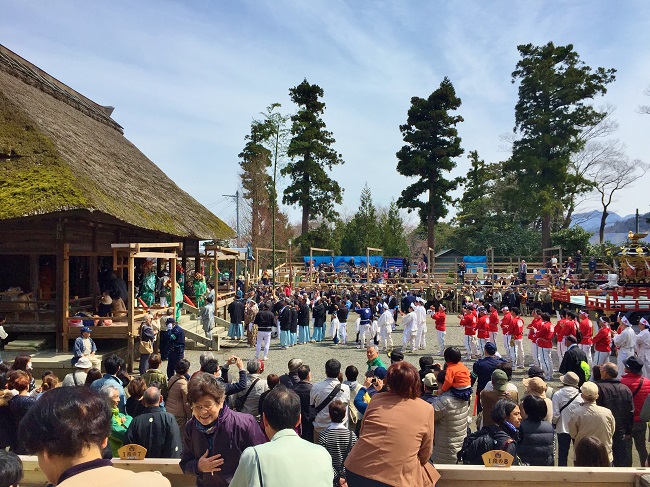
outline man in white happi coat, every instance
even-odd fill
[[[422,350],[426,349],[426,334],[427,330],[426,319],[427,316],[424,299],[420,298],[417,298],[415,303],[416,305],[415,311],[418,318],[418,323],[416,343],[416,348]]]
[[[624,328],[620,334],[614,334],[613,340],[614,344],[618,349],[617,359],[617,363],[619,370],[624,370],[624,363],[627,359],[635,354],[636,339],[636,335],[627,317],[618,315],[618,321]]]
[[[409,344],[412,352],[416,350],[416,344],[418,324],[418,317],[415,311],[416,306],[413,301],[409,306],[409,312],[407,313],[399,312],[402,316],[403,334],[403,346],[402,348],[403,352],[407,352]]]
[[[393,343],[392,334],[394,323],[393,311],[389,309],[389,305],[385,303],[382,305],[383,311],[378,320],[379,335],[380,339],[380,344],[384,351],[390,352],[393,348]]]

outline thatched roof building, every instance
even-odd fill
[[[122,127],[111,118],[112,108],[99,105],[6,48],[0,45],[0,236],[0,314],[4,312],[3,302],[15,298],[4,293],[10,287],[33,293],[34,303],[21,305],[42,315],[41,310],[55,310],[54,316],[43,320],[40,315],[36,321],[49,324],[40,328],[61,332],[68,313],[68,299],[77,296],[86,296],[91,306],[97,302],[97,275],[112,257],[111,244],[139,242],[158,243],[183,243],[182,258],[184,268],[186,256],[199,256],[199,240],[226,239],[235,236],[232,229],[179,187],[136,147],[124,137]],[[35,331],[24,322],[24,313],[15,312],[8,320],[8,327],[22,331]]]
[[[0,45],[0,162],[0,220],[75,211],[101,212],[103,218],[172,236],[202,239],[225,239],[233,236],[233,230],[180,188],[122,134],[122,129],[110,116],[112,109],[100,106],[61,83],[38,68]]]

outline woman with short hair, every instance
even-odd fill
[[[365,412],[358,440],[345,461],[347,483],[351,487],[382,487],[387,485],[396,487],[405,486],[414,487],[433,486],[439,477],[438,471],[428,461],[432,451],[434,436],[434,409],[426,402],[420,399],[420,381],[417,369],[408,362],[399,361],[389,367],[386,378],[388,391],[375,394]],[[399,451],[399,461],[395,461],[394,454]]]
[[[500,450],[506,451],[511,454],[514,458],[513,464],[517,465],[519,463],[517,455],[517,441],[519,437],[519,428],[521,424],[521,416],[520,409],[516,402],[509,399],[501,399],[496,402],[491,412],[491,418],[494,424],[490,426],[490,435]]]
[[[265,443],[267,440],[259,424],[252,415],[233,411],[225,403],[225,390],[214,375],[200,372],[190,380],[186,399],[190,405],[193,416],[187,423],[183,443],[183,449],[180,465],[184,473],[197,475],[197,487],[224,487],[229,484],[237,468],[242,453],[247,447]]]
[[[17,391],[18,394],[13,396],[8,403],[8,409],[11,434],[9,436],[11,441],[10,446],[10,450],[19,455],[26,453],[22,440],[17,434],[20,423],[23,418],[36,401],[36,398],[29,394],[29,390],[31,379],[30,375],[25,370],[11,370],[7,375],[7,389]]]
[[[521,422],[519,432],[518,453],[522,462],[534,466],[554,466],[555,460],[555,431],[550,422],[546,420],[548,405],[545,399],[536,395],[531,394],[524,397],[522,403],[522,407],[526,414],[526,418]]]

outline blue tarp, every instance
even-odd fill
[[[463,262],[465,263],[466,271],[472,272],[476,272],[481,268],[483,272],[487,272],[487,256],[463,256]]]
[[[336,269],[341,270],[348,267],[348,262],[353,258],[356,266],[366,266],[366,256],[333,256],[314,256],[313,259],[315,267],[323,263],[330,264],[333,262]],[[384,265],[384,258],[381,256],[370,256],[370,266],[381,267]],[[303,257],[305,265],[309,262],[309,256]]]

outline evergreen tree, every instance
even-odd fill
[[[457,167],[454,159],[463,153],[456,125],[463,120],[461,116],[448,114],[461,106],[461,100],[457,96],[450,80],[445,77],[438,88],[427,98],[412,97],[406,125],[400,127],[405,144],[397,154],[398,161],[397,170],[401,175],[420,178],[404,190],[397,201],[397,205],[410,211],[418,209],[421,221],[427,226],[427,243],[429,247],[434,248],[435,235],[434,231],[436,223],[447,215],[447,206],[452,203],[451,191],[455,189],[458,183],[458,179],[445,179],[444,175]],[[423,195],[427,195],[426,202],[419,199]]]
[[[477,151],[470,151],[469,156],[471,166],[466,177],[462,182],[463,194],[458,203],[459,209],[456,219],[460,226],[473,226],[480,231],[480,224],[487,218],[502,211],[499,195],[495,192],[501,175],[501,164],[487,164],[484,160],[480,159]]]
[[[372,201],[372,195],[367,183],[362,190],[360,198],[360,205],[358,211],[346,226],[345,230],[341,243],[341,250],[344,255],[366,255],[366,247],[371,247],[378,248],[381,241],[377,211]]]
[[[335,218],[334,203],[341,204],[343,190],[336,181],[332,180],[326,172],[325,168],[331,171],[333,166],[344,163],[341,155],[331,148],[335,141],[331,132],[327,131],[324,121],[320,117],[324,112],[325,104],[318,100],[325,94],[318,85],[309,84],[306,79],[301,84],[289,90],[291,100],[299,106],[298,112],[290,118],[293,122],[291,130],[292,137],[287,152],[290,161],[281,171],[282,176],[289,176],[290,184],[284,191],[283,203],[300,206],[302,211],[301,234],[309,232],[309,221],[321,216],[328,218]]]
[[[521,137],[514,141],[512,157],[506,162],[505,169],[514,175],[518,188],[515,197],[520,200],[525,197],[527,207],[533,216],[540,217],[542,226],[542,248],[550,247],[552,218],[560,213],[569,185],[580,184],[571,175],[568,169],[572,156],[582,149],[584,142],[580,136],[582,131],[598,124],[605,115],[586,102],[606,92],[606,85],[615,80],[614,69],[597,68],[593,70],[582,62],[572,45],[556,46],[550,42],[544,46],[522,45],[518,46],[521,58],[512,74],[513,83],[519,80],[519,99],[515,108],[515,132]]]
[[[385,220],[378,223],[378,227],[381,233],[381,247],[385,256],[405,256],[409,254],[408,244],[406,238],[406,234],[402,219],[399,213],[399,209],[395,201],[392,200],[386,214]]]

